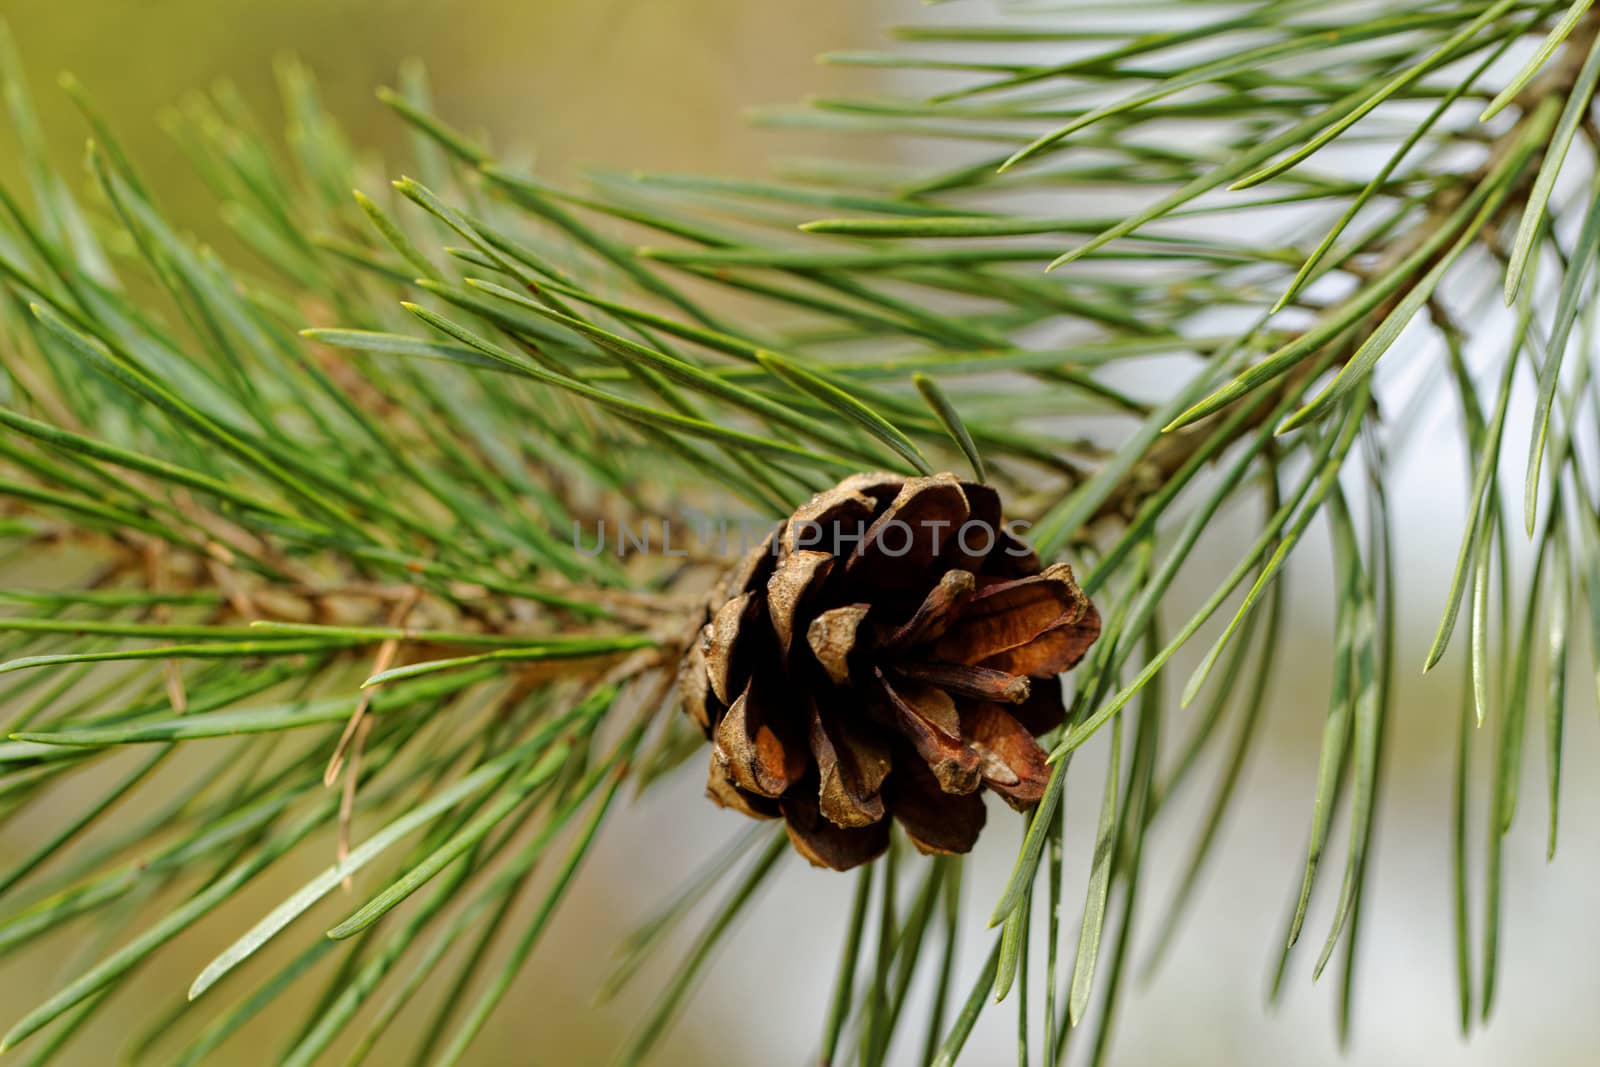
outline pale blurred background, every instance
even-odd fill
[[[1464,504],[1454,410],[1440,409],[1412,436],[1394,498],[1402,541],[1402,680],[1386,773],[1374,881],[1363,912],[1362,967],[1353,1043],[1342,1061],[1333,1041],[1334,967],[1316,989],[1307,973],[1328,922],[1342,858],[1343,824],[1280,1009],[1266,1012],[1262,992],[1304,849],[1328,661],[1327,547],[1319,537],[1307,542],[1293,577],[1292,633],[1263,738],[1203,887],[1164,968],[1125,997],[1110,1062],[1122,1064],[1425,1064],[1590,1063],[1600,1042],[1600,959],[1589,934],[1600,850],[1599,790],[1584,772],[1597,753],[1588,659],[1574,663],[1561,849],[1554,864],[1544,864],[1542,705],[1531,708],[1520,824],[1508,847],[1501,987],[1492,1026],[1464,1043],[1455,1024],[1449,873],[1449,806],[1461,639],[1442,669],[1425,679],[1416,671],[1440,609]],[[212,237],[211,203],[154,121],[160,108],[224,75],[275,121],[272,57],[291,51],[315,69],[329,103],[363,147],[397,156],[404,132],[371,95],[407,56],[427,62],[441,112],[558,177],[590,164],[757,175],[766,156],[880,150],[881,146],[749,130],[741,110],[818,91],[841,92],[871,79],[813,65],[821,50],[878,46],[877,24],[926,14],[911,0],[816,0],[803,6],[731,0],[589,0],[585,3],[391,0],[77,0],[9,0],[4,6],[54,146],[69,165],[81,152],[82,126],[53,79],[64,68],[81,78],[178,219]],[[618,941],[743,824],[702,801],[697,767],[611,820],[601,845],[505,1007],[476,1046],[475,1064],[600,1063],[664,973],[659,965],[622,1002],[596,1007],[590,999]],[[806,1062],[820,1029],[852,881],[792,863],[720,955],[657,1062],[715,1065]],[[167,1006],[204,960],[239,931],[234,921],[204,923],[112,1003],[107,1015],[131,1028]],[[1204,771],[1147,851],[1142,907],[1146,945],[1169,901],[1211,779]],[[1075,915],[1100,789],[1101,748],[1081,755],[1068,793],[1071,907]],[[972,933],[1008,873],[1018,834],[998,808],[974,862]],[[9,1022],[60,983],[57,958],[0,964],[0,1017]],[[1009,1003],[981,1021],[964,1062],[987,1065],[1014,1061],[1015,1007]],[[232,1043],[218,1063],[264,1063],[304,1008],[302,996],[258,1026],[266,1044]],[[263,909],[321,861],[310,855],[251,894]],[[12,825],[0,839],[0,863],[29,852],[50,829]],[[1220,565],[1241,542],[1221,527],[1211,545]],[[972,940],[956,988],[965,989],[984,948]],[[82,1044],[67,1062],[98,1066],[109,1060]],[[1186,605],[1208,590],[1201,575],[1179,596]],[[16,163],[0,151],[0,179],[16,181]],[[952,5],[953,17],[978,18],[978,3]],[[1526,420],[1509,428],[1509,441],[1526,441]],[[896,1044],[903,1057],[919,1042],[909,1036]],[[309,922],[288,936],[317,936]]]

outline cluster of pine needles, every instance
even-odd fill
[[[47,158],[13,43],[0,47],[0,76],[27,187],[0,193],[0,823],[14,850],[0,873],[0,954],[32,961],[52,945],[65,975],[7,1020],[3,1046],[22,1064],[110,1038],[93,1023],[145,965],[201,922],[239,933],[119,1051],[132,1062],[203,1063],[287,991],[314,986],[278,1062],[462,1062],[537,951],[605,821],[662,776],[703,774],[703,742],[674,710],[673,673],[716,553],[654,560],[583,551],[571,534],[696,509],[774,519],[850,471],[967,469],[1000,488],[1044,559],[1069,558],[1106,620],[1051,747],[1054,771],[999,901],[964,899],[961,857],[921,858],[901,844],[857,877],[835,988],[815,1008],[820,1061],[954,1063],[982,1010],[1010,998],[1022,1063],[1104,1059],[1143,910],[1166,908],[1158,956],[1201,877],[1263,722],[1284,639],[1286,563],[1315,524],[1333,544],[1332,681],[1275,993],[1318,887],[1337,895],[1312,971],[1337,963],[1340,1032],[1347,1030],[1396,671],[1394,550],[1386,486],[1409,429],[1449,404],[1471,491],[1429,668],[1456,635],[1469,682],[1456,733],[1453,888],[1461,1026],[1489,1012],[1495,992],[1503,840],[1517,811],[1530,702],[1545,713],[1551,849],[1555,847],[1574,606],[1600,613],[1600,474],[1590,453],[1600,398],[1592,367],[1600,186],[1592,103],[1600,62],[1592,2],[1191,1],[1172,5],[954,5],[958,17],[897,29],[892,50],[828,55],[915,91],[758,112],[758,122],[918,143],[903,163],[788,159],[767,180],[600,172],[574,188],[523,171],[433,110],[420,69],[381,96],[414,135],[410,158],[378,164],[357,154],[300,65],[279,68],[287,135],[278,138],[229,86],[185,100],[163,120],[212,191],[232,241],[227,258],[174,227],[82,84],[62,78],[92,136],[82,172]],[[632,979],[663,945],[689,940],[618,1059],[645,1058],[787,855],[780,829],[742,832],[627,943],[607,992]],[[1063,797],[1075,761],[1107,766],[1086,886],[1063,885]],[[1141,881],[1147,832],[1179,796],[1205,812],[1181,881],[1165,893]],[[1219,516],[1250,517],[1257,531],[1197,607],[1169,595]],[[235,900],[289,856],[327,856],[322,871],[262,915]],[[1506,433],[1514,395],[1532,406],[1530,441]],[[970,989],[956,988],[958,949],[985,961]],[[424,1020],[404,1048],[384,1038],[401,1015]],[[1476,745],[1492,748],[1492,782],[1470,780]],[[1530,536],[1534,567],[1517,583],[1509,561]]]

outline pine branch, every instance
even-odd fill
[[[1591,377],[1600,195],[1569,196],[1558,176],[1593,169],[1600,24],[1588,4],[1485,2],[1378,12],[1356,4],[1199,5],[1169,31],[996,15],[993,23],[899,28],[910,52],[837,53],[828,60],[954,78],[931,97],[830,99],[757,116],[770,124],[942,141],[935,166],[794,160],[769,181],[606,173],[573,190],[520,171],[434,113],[418,69],[382,97],[416,133],[415,179],[364,174],[304,68],[283,65],[288,152],[274,151],[236,91],[219,88],[172,125],[250,256],[229,264],[175,228],[79,82],[64,81],[96,137],[82,190],[47,160],[8,38],[0,62],[31,196],[0,195],[0,402],[0,707],[0,824],[28,816],[45,792],[142,744],[146,760],[87,796],[0,885],[0,953],[90,931],[95,949],[3,1038],[52,1053],[84,1035],[137,969],[203,918],[222,914],[240,935],[136,1047],[198,1063],[288,990],[335,966],[284,1057],[309,1064],[362,1025],[355,1061],[370,1055],[454,944],[470,944],[416,1054],[462,1060],[548,929],[627,778],[641,789],[706,753],[671,692],[727,559],[708,542],[683,555],[587,551],[580,533],[740,509],[768,523],[854,469],[903,474],[966,466],[1002,496],[1046,561],[1069,554],[1104,618],[1050,750],[980,981],[949,1016],[962,864],[893,847],[859,893],[820,1038],[826,1055],[882,1063],[905,1027],[921,1030],[923,1060],[954,1063],[991,993],[1019,998],[1021,1047],[1060,1060],[1079,1021],[1096,1019],[1085,1062],[1106,1056],[1129,963],[1147,834],[1204,754],[1230,736],[1224,773],[1171,914],[1188,900],[1260,729],[1288,563],[1314,523],[1326,523],[1335,549],[1337,641],[1307,855],[1277,977],[1284,976],[1342,806],[1351,813],[1339,899],[1314,971],[1341,958],[1339,1033],[1346,1036],[1394,683],[1396,589],[1386,467],[1438,390],[1427,384],[1403,402],[1387,377],[1410,323],[1442,346],[1437,375],[1456,386],[1473,483],[1455,576],[1428,665],[1439,663],[1466,601],[1467,669],[1478,721],[1495,718],[1481,983],[1467,949],[1470,728],[1459,736],[1454,837],[1461,1021],[1494,1000],[1504,838],[1515,818],[1530,687],[1547,697],[1548,849],[1555,848],[1575,582],[1600,602],[1599,494],[1580,442],[1600,409]],[[788,846],[744,838],[632,942],[619,982],[736,866],[741,871],[623,1055],[646,1057]],[[1063,893],[1062,803],[1070,765],[1111,727],[1097,857],[1081,899]],[[1514,383],[1525,370],[1537,386],[1522,498],[1534,559],[1529,586],[1514,603],[1502,465]],[[1260,532],[1180,627],[1174,590],[1219,513],[1256,501]],[[1451,293],[1487,265],[1513,309],[1511,347],[1473,368],[1468,343],[1497,316]],[[288,962],[256,956],[362,871],[377,876],[326,930],[355,949],[312,936]],[[331,862],[263,918],[238,903],[279,858],[322,850]],[[1208,705],[1169,769],[1157,758],[1173,695]],[[1167,666],[1243,585],[1244,597],[1183,685]],[[1321,171],[1329,147],[1377,145],[1384,161],[1353,176]],[[239,746],[179,782],[168,755],[232,736]],[[553,882],[535,884],[536,866],[568,827],[577,833]],[[1510,78],[1480,84],[1515,45],[1540,41]],[[125,811],[157,781],[177,794],[143,819]],[[923,967],[939,976],[923,1017],[910,993]],[[1068,421],[1084,415],[1118,429],[1090,440]],[[1076,953],[1056,920],[1082,904]],[[1043,963],[1044,1027],[1027,1029]],[[1049,922],[1032,921],[1041,867]]]

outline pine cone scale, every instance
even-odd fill
[[[780,697],[772,691],[772,684],[764,679],[752,678],[716,727],[714,743],[726,759],[730,777],[735,785],[744,791],[775,799],[780,797],[804,775],[807,763],[803,740],[797,734],[792,716],[785,709],[775,706]]]
[[[864,604],[852,604],[822,612],[807,627],[807,643],[818,662],[835,686],[848,685],[850,672],[849,661],[856,649],[858,632],[869,611],[869,606]]]
[[[944,635],[955,620],[976,588],[976,579],[970,571],[955,569],[946,572],[924,600],[912,617],[885,636],[881,644],[887,649],[899,649],[936,641]]]
[[[817,795],[803,783],[780,803],[787,833],[793,846],[812,864],[839,870],[847,870],[875,859],[888,848],[890,823],[886,818],[860,827],[842,827],[829,820],[821,811]]]
[[[986,703],[975,705],[963,715],[963,729],[979,756],[979,767],[985,784],[1018,809],[1030,807],[1041,799],[1049,774],[1043,751],[1025,727],[998,705]]]
[[[978,792],[952,796],[942,791],[930,770],[909,755],[903,762],[903,773],[893,774],[884,786],[888,800],[897,820],[916,846],[925,853],[960,854],[970,851],[986,822],[987,811]]]
[[[1037,576],[1002,581],[978,588],[948,631],[933,646],[934,653],[941,659],[973,665],[1029,643],[1049,629],[1079,621],[1087,610],[1088,602],[1072,580],[1070,568],[1058,563]]]
[[[777,568],[767,584],[767,607],[781,655],[787,657],[792,641],[796,617],[806,603],[812,600],[833,569],[835,558],[827,553],[808,549],[793,552]]]
[[[811,709],[811,749],[819,770],[819,806],[824,816],[840,827],[857,827],[875,823],[883,819],[885,812],[880,789],[891,768],[888,750],[875,742],[843,716],[826,717],[813,705]]]
[[[960,484],[950,474],[909,480],[885,512],[875,519],[846,563],[846,572],[872,588],[898,590],[925,587],[933,568],[953,534],[969,520],[969,510]]]
[[[963,696],[981,700],[1009,704],[1026,702],[1031,693],[1031,681],[1027,676],[984,667],[932,660],[909,662],[897,665],[894,669],[895,676],[919,681],[937,686],[954,696]]]
[[[959,712],[950,696],[934,686],[912,685],[897,688],[889,685],[879,672],[877,680],[888,707],[894,713],[895,725],[939,783],[944,793],[963,794],[972,792],[978,788],[977,753],[962,742]]]

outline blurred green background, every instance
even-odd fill
[[[580,165],[749,173],[757,169],[773,137],[750,128],[740,114],[747,105],[791,100],[818,87],[816,54],[869,33],[879,8],[862,0],[823,0],[800,7],[735,0],[586,0],[580,3],[501,0],[227,0],[221,4],[203,0],[7,0],[0,8],[19,43],[47,133],[65,161],[80,155],[85,131],[74,107],[54,83],[63,69],[78,76],[180,220],[206,231],[211,208],[181,154],[157,127],[157,113],[221,78],[233,82],[275,130],[277,112],[272,60],[294,55],[314,69],[328,102],[360,147],[379,153],[400,147],[406,131],[374,97],[374,87],[394,83],[399,62],[418,56],[431,72],[437,106],[467,129],[484,130],[507,155],[534,159],[547,176],[569,175]],[[783,149],[800,153],[822,141],[789,135]],[[0,156],[0,175],[16,176],[14,156]],[[829,84],[848,84],[846,73],[834,71]]]
[[[396,158],[406,131],[372,96],[407,56],[426,61],[439,110],[461,126],[484,130],[503,154],[535,161],[545,176],[571,176],[583,165],[755,174],[765,156],[884,151],[883,146],[747,128],[743,108],[860,86],[870,75],[816,68],[813,56],[826,49],[876,46],[879,22],[922,12],[915,0],[818,0],[802,5],[729,0],[460,0],[448,4],[418,0],[76,0],[7,0],[1,9],[18,41],[53,150],[73,174],[85,128],[54,78],[69,69],[85,84],[175,219],[220,240],[213,204],[157,123],[159,112],[222,77],[234,81],[271,129],[279,125],[271,61],[290,52],[313,67],[329,104],[361,148]],[[1540,739],[1529,735],[1525,829],[1508,846],[1507,917],[1495,1027],[1466,1046],[1455,1028],[1448,872],[1449,763],[1459,694],[1455,664],[1425,680],[1407,672],[1389,761],[1375,885],[1365,925],[1356,1039],[1344,1062],[1333,1045],[1330,978],[1311,988],[1303,946],[1284,1006],[1267,1015],[1260,995],[1283,907],[1302,858],[1328,661],[1326,547],[1312,539],[1294,573],[1294,638],[1277,679],[1269,730],[1241,786],[1242,800],[1166,967],[1126,999],[1113,1062],[1177,1064],[1327,1063],[1414,1064],[1591,1063],[1600,1039],[1600,965],[1584,939],[1599,862],[1595,786],[1580,771],[1596,754],[1592,716],[1574,715],[1562,853],[1550,870],[1543,863]],[[506,1004],[476,1047],[475,1064],[602,1062],[663,975],[657,966],[621,1001],[596,1008],[591,997],[619,940],[743,823],[704,804],[693,772],[614,817],[589,867]],[[782,881],[739,930],[663,1050],[662,1064],[802,1063],[819,1027],[851,883],[791,862]],[[1418,662],[1441,600],[1462,506],[1458,457],[1431,452],[1426,428],[1403,463],[1396,503],[1406,592],[1404,662]],[[167,1009],[213,952],[327,859],[313,848],[274,869],[231,910],[200,925],[112,1001],[100,1030],[109,1039]],[[9,1021],[58,987],[95,947],[54,943],[0,967],[0,1015]],[[1193,790],[1184,813],[1158,835],[1142,936],[1152,934],[1183,863],[1209,787]],[[314,980],[227,1046],[223,1063],[270,1063],[318,986]],[[1014,822],[995,826],[978,849],[975,902],[994,898],[1016,845]],[[76,807],[64,795],[0,837],[0,864],[28,854]],[[1090,841],[1101,755],[1088,750],[1069,790],[1069,842]],[[1014,1056],[1010,1005],[981,1021],[968,1061],[983,1067]],[[14,186],[19,176],[9,136],[0,140],[0,179]],[[1230,528],[1218,523],[1215,553],[1228,565]],[[1307,929],[1324,931],[1332,901],[1321,900]],[[951,4],[952,18],[982,18],[980,4]],[[82,1047],[70,1063],[99,1066],[109,1060]],[[316,934],[309,922],[290,931],[295,945]],[[975,940],[957,987],[978,965]],[[1210,590],[1202,573],[1180,597]],[[229,1004],[249,983],[218,989]],[[1085,856],[1068,873],[1079,886]],[[1574,712],[1590,695],[1575,686]]]

